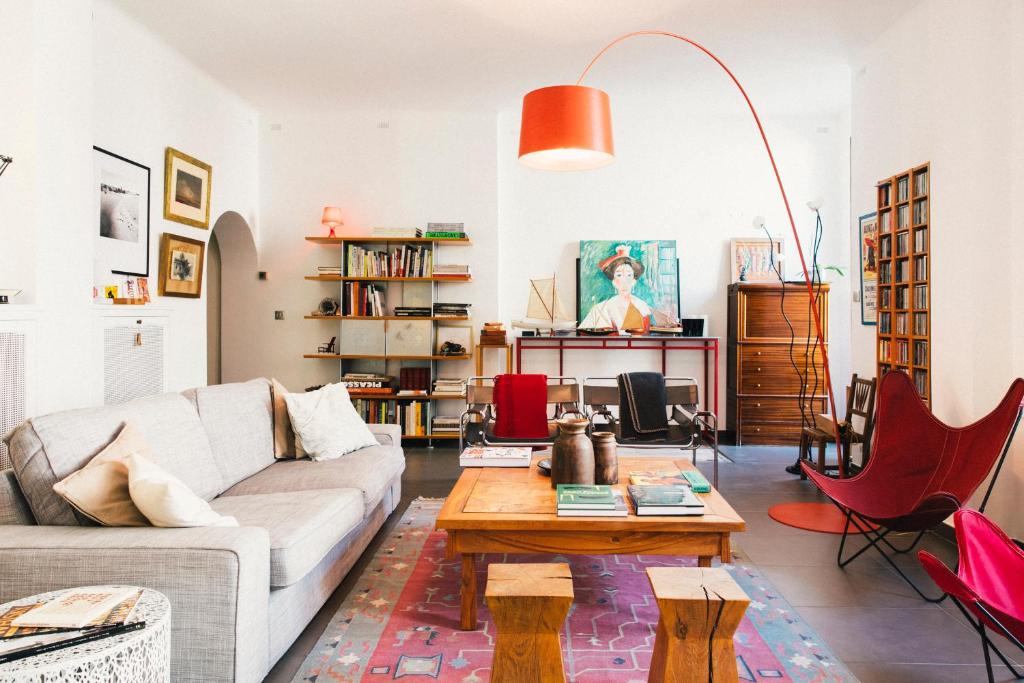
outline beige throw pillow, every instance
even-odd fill
[[[300,442],[297,438],[292,426],[285,399],[289,391],[278,381],[272,378],[271,387],[273,414],[274,438],[274,445],[275,459],[301,458],[305,455]]]
[[[136,453],[148,458],[150,449],[138,429],[130,423],[126,423],[113,441],[97,454],[84,467],[53,485],[53,490],[81,513],[100,524],[108,526],[148,526],[149,522],[132,501],[129,490],[128,468],[123,459],[129,454]]]
[[[201,527],[210,526],[233,527],[240,526],[235,518],[221,515],[213,510],[207,502],[195,494],[182,482],[171,474],[141,455],[131,453],[124,458],[128,470],[129,488],[132,499],[137,507],[155,527]]]

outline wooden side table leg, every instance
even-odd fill
[[[713,556],[698,556],[698,567],[705,568],[710,568],[712,565]]]
[[[462,630],[475,630],[477,626],[477,585],[475,561],[475,554],[465,552],[462,556],[461,587],[461,615],[460,626]]]
[[[660,610],[660,614],[648,681],[660,683],[732,683],[738,681],[733,636],[743,618],[749,599],[725,570],[670,567],[655,567],[647,570]]]

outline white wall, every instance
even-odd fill
[[[1024,99],[1020,34],[1024,27],[1021,3],[1003,0],[979,3],[933,0],[916,6],[868,47],[853,74],[852,129],[853,147],[851,225],[857,215],[874,209],[874,183],[924,161],[931,161],[931,219],[933,411],[944,420],[965,425],[991,410],[1014,376],[1021,375],[1024,346],[1020,266],[1022,202],[1021,134]],[[1019,436],[1008,475],[1000,480],[989,509],[1010,534],[1024,535],[1024,521],[1015,502],[1024,485],[1024,447]],[[875,327],[852,326],[853,370],[873,374]]]
[[[97,145],[151,167],[150,256],[151,292],[156,295],[158,241],[163,230],[205,239],[209,232],[162,220],[163,158],[165,146],[177,147],[213,165],[212,220],[227,209],[236,209],[254,223],[257,207],[256,115],[250,108],[105,0],[3,2],[6,39],[2,48],[4,87],[11,78],[14,97],[5,100],[0,128],[0,150],[17,158],[0,182],[0,227],[4,244],[0,252],[0,287],[19,287],[27,293],[15,301],[31,305],[39,323],[39,374],[29,379],[37,413],[102,403],[101,317],[111,309],[92,304],[94,205],[92,145]],[[151,307],[136,312],[168,314],[166,387],[172,391],[206,383],[205,301],[157,298]]]

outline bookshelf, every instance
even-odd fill
[[[910,376],[923,400],[931,406],[931,333],[932,325],[930,303],[930,165],[926,163],[878,182],[876,190],[878,225],[878,318],[876,348],[878,378],[893,370],[904,372]]]
[[[435,402],[464,398],[433,394],[433,382],[444,374],[443,363],[472,360],[472,344],[461,355],[438,355],[435,346],[438,325],[465,325],[470,319],[470,315],[395,315],[395,307],[427,307],[435,314],[434,304],[440,301],[459,301],[456,290],[446,287],[473,281],[470,276],[433,275],[433,264],[452,262],[442,248],[471,246],[471,239],[439,239],[420,237],[339,236],[333,237],[306,236],[306,241],[324,247],[340,247],[340,255],[331,257],[331,265],[342,271],[304,276],[304,280],[338,286],[330,295],[342,304],[335,315],[305,315],[304,319],[331,323],[324,337],[337,336],[336,353],[304,353],[303,359],[338,361],[339,377],[348,372],[377,373],[399,378],[403,368],[426,368],[429,384],[425,395],[407,396],[383,395],[377,392],[349,390],[354,406],[368,423],[402,423],[404,439],[432,441],[458,439],[458,434],[432,432]],[[404,250],[421,255],[419,263],[430,264],[408,277],[405,270],[393,272],[394,261],[379,262],[382,255]],[[401,348],[394,351],[389,347],[399,340],[390,334],[401,326],[416,326],[417,338],[428,337],[429,342],[420,349]],[[378,295],[384,302],[378,313],[372,303]]]

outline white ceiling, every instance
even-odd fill
[[[498,109],[516,106],[524,91],[545,85],[575,81],[583,67],[606,42],[624,32],[643,28],[676,31],[702,42],[730,65],[761,107],[783,111],[798,101],[800,109],[836,110],[849,100],[849,65],[878,29],[912,6],[917,0],[294,0],[113,0],[116,4],[262,112],[290,112],[325,107],[380,109]],[[611,90],[617,85],[691,83],[720,77],[710,63],[700,65],[697,52],[671,40],[629,40],[603,59],[586,82]]]

